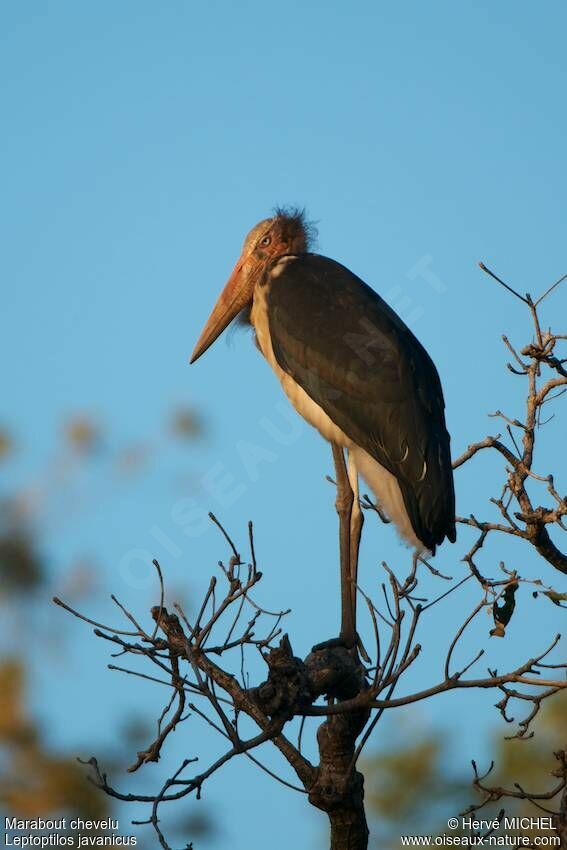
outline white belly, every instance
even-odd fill
[[[414,548],[424,552],[425,547],[417,538],[412,528],[398,483],[395,477],[364,450],[353,442],[291,376],[281,369],[274,355],[269,328],[267,309],[267,286],[256,286],[250,319],[255,331],[259,348],[277,376],[285,393],[298,413],[328,440],[348,449],[356,468],[373,492],[375,497],[381,508],[394,523],[402,538]]]

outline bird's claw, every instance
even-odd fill
[[[343,638],[339,636],[339,637],[330,639],[316,644],[312,647],[312,651],[315,652],[327,649],[339,647],[343,647],[348,649],[353,647],[348,645],[347,641]]]
[[[366,663],[370,663],[370,659],[358,634],[357,634],[354,640],[340,635],[337,637],[315,644],[312,648],[312,652],[314,652],[341,647],[350,650],[358,650],[363,659]]]

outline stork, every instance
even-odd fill
[[[242,315],[254,328],[257,346],[272,368],[295,409],[331,443],[337,478],[337,510],[340,522],[340,553],[342,597],[340,642],[349,647],[356,645],[356,590],[358,555],[363,519],[359,498],[359,474],[367,482],[381,511],[394,523],[401,538],[414,549],[414,558],[427,552],[432,554],[445,538],[455,542],[455,502],[449,438],[445,423],[443,394],[438,373],[429,355],[404,322],[376,292],[342,264],[311,251],[312,231],[301,211],[280,209],[272,217],[262,220],[247,234],[240,257],[201,334],[189,362],[195,362],[237,316]]]

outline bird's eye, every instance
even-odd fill
[[[261,247],[266,247],[270,244],[272,240],[270,235],[268,235],[264,237],[263,238],[259,243]]]

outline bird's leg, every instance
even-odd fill
[[[350,550],[349,554],[350,572],[351,600],[353,615],[353,622],[356,626],[357,588],[358,563],[360,543],[364,518],[360,505],[359,494],[358,473],[350,452],[348,452],[348,476],[350,485],[353,495],[350,520]]]
[[[347,451],[347,464],[349,481],[353,495],[353,499],[350,520],[350,582],[352,616],[353,628],[355,632],[355,638],[361,655],[364,661],[371,662],[368,654],[356,630],[357,594],[357,584],[359,553],[364,517],[360,504],[358,473],[351,453]]]
[[[343,448],[333,443],[332,448],[336,474],[336,484],[337,488],[336,507],[339,519],[340,561],[341,591],[341,620],[340,641],[349,648],[355,646],[356,640],[353,600],[353,591],[351,565],[351,522],[354,498],[346,466]]]
[[[351,570],[351,521],[354,498],[345,461],[343,448],[332,442],[332,447],[336,480],[336,499],[335,503],[339,521],[340,561],[341,597],[341,626],[339,638],[332,639],[315,645],[313,651],[339,646],[345,647],[349,649],[355,647],[357,642],[354,617]]]
[[[415,589],[417,582],[416,575],[419,561],[421,557],[420,552],[416,550],[412,556],[412,569],[410,573],[406,578],[401,593],[402,596],[407,596]]]

